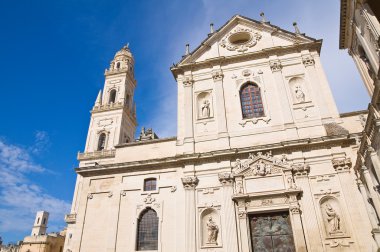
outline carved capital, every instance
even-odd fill
[[[312,56],[308,55],[309,56],[304,56],[302,57],[302,61],[306,68],[308,66],[313,66],[315,63],[314,58],[313,60]]]
[[[282,70],[282,66],[280,62],[281,61],[275,60],[277,61],[270,61],[270,67],[272,71],[273,72],[277,72]]]
[[[310,171],[310,166],[308,164],[304,163],[305,164],[296,164],[292,166],[292,171],[295,176],[307,176]]]
[[[301,213],[300,206],[298,205],[291,205],[289,209],[292,214],[299,214]]]
[[[223,79],[224,75],[221,70],[216,70],[212,72],[212,77],[214,81],[221,81]]]
[[[234,180],[234,178],[232,174],[230,173],[219,173],[218,176],[219,177],[219,181],[220,181],[222,185],[232,185],[232,184]]]
[[[193,85],[194,81],[191,75],[187,76],[184,76],[184,78],[182,82],[183,82],[184,87],[188,87]]]
[[[352,167],[352,163],[350,158],[346,158],[344,159],[334,159],[332,160],[332,164],[334,168],[337,172],[340,171],[347,171]]]
[[[184,188],[185,189],[195,189],[195,188],[197,185],[199,181],[197,177],[195,176],[186,176],[188,177],[181,178]]]

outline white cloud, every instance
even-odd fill
[[[30,153],[33,153],[34,148],[25,148],[10,144],[0,139],[0,217],[0,234],[6,237],[7,232],[27,232],[31,230],[36,212],[44,209],[50,213],[49,226],[50,231],[57,231],[61,228],[63,218],[65,213],[69,213],[70,204],[43,191],[45,190],[36,182],[31,180],[27,177],[36,174],[43,174],[47,172],[45,168],[33,161]],[[36,143],[44,142],[48,134],[36,133]]]

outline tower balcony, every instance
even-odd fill
[[[96,159],[111,158],[115,157],[116,150],[112,149],[114,150],[105,150],[90,152],[86,152],[82,153],[78,152],[77,159],[80,161]]]
[[[64,220],[65,218],[65,222],[68,224],[75,224],[76,222],[76,213],[69,213],[71,214],[66,214]]]
[[[125,106],[123,102],[118,102],[114,103],[110,103],[96,106],[94,106],[91,112],[93,113],[105,111],[112,110],[120,109],[124,107]]]

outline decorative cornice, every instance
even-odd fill
[[[220,181],[222,185],[232,185],[234,180],[234,178],[232,174],[233,173],[219,173],[218,175],[219,181]]]
[[[302,59],[302,61],[305,66],[306,67],[310,66],[314,66],[315,62],[312,56],[308,55],[307,56],[303,56]]]
[[[319,52],[322,44],[322,40],[316,40],[316,41],[286,46],[281,46],[258,51],[251,52],[237,55],[227,56],[223,56],[202,61],[198,62],[184,63],[179,64],[170,68],[174,76],[177,80],[177,75],[182,74],[187,70],[196,71],[196,70],[211,67],[213,66],[229,64],[235,62],[250,61],[248,60],[257,59],[268,58],[274,55],[280,56],[304,50],[315,51]]]
[[[325,148],[329,146],[355,145],[357,137],[361,136],[361,132],[356,134],[353,134],[341,136],[335,136],[311,138],[288,141],[284,141],[272,144],[257,145],[249,147],[206,152],[202,153],[185,154],[163,158],[152,159],[146,160],[105,164],[82,166],[75,169],[77,173],[83,176],[87,176],[93,173],[125,172],[129,172],[136,171],[136,169],[145,170],[143,169],[151,170],[152,166],[156,167],[157,169],[161,169],[170,165],[181,165],[185,163],[197,162],[201,160],[214,160],[222,158],[236,158],[237,154],[247,154],[254,152],[271,150],[275,152],[287,152],[291,150],[295,151],[319,148]]]
[[[272,71],[273,72],[277,72],[282,70],[282,66],[280,61],[278,60],[272,60],[274,61],[270,61],[269,64]]]
[[[184,188],[189,190],[194,189],[197,185],[199,181],[197,177],[195,176],[186,176],[188,177],[181,178]]]

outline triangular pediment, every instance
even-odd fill
[[[237,158],[235,165],[234,170],[234,176],[242,176],[246,177],[251,176],[265,176],[269,174],[281,174],[285,171],[291,170],[291,168],[287,161],[285,155],[282,159],[278,159],[272,156],[271,152],[264,154],[261,151],[256,154],[249,154],[249,158],[243,161]]]
[[[218,30],[211,34],[192,52],[182,58],[182,60],[175,66],[178,66],[201,62],[222,57],[230,57],[262,51],[267,51],[272,48],[287,48],[296,45],[311,43],[319,41],[313,38],[287,31],[276,26],[272,25],[268,22],[261,22],[245,17],[238,15],[236,15]]]

